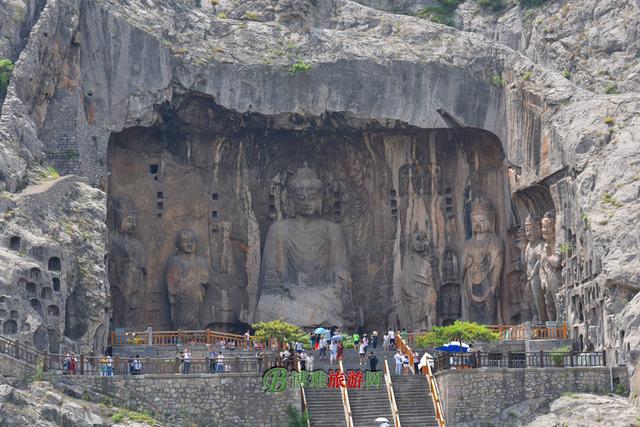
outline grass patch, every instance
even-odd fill
[[[303,73],[309,71],[312,67],[312,65],[306,62],[302,61],[297,61],[296,63],[292,64],[290,68],[289,67],[289,72],[291,76],[295,76],[296,74]]]
[[[477,0],[477,4],[483,9],[493,12],[498,12],[503,10],[507,7],[506,6],[503,0]]]
[[[440,0],[438,5],[425,7],[417,12],[416,16],[431,20],[433,22],[453,27],[455,23],[454,18],[455,12],[458,6],[464,2],[464,0]]]
[[[228,17],[227,13],[223,12],[221,12],[217,14],[217,18],[222,19],[227,19]]]
[[[567,79],[570,79],[571,75],[571,72],[569,70],[565,69],[562,72],[563,77]]]
[[[522,77],[523,81],[529,81],[533,74],[531,71],[528,71],[524,73]]]
[[[527,7],[529,8],[542,6],[548,0],[521,0],[520,2],[521,6]]]
[[[60,176],[59,172],[52,166],[48,166],[48,167],[40,172],[40,177],[44,180],[50,180],[59,178]]]
[[[610,206],[618,208],[622,207],[622,203],[617,200],[613,195],[607,192],[605,192],[602,197],[602,203],[612,205]]]
[[[501,76],[496,74],[492,76],[491,81],[492,84],[497,87],[503,87],[505,83],[502,77]]]
[[[7,59],[0,59],[0,100],[4,99],[6,95],[6,91],[8,86],[11,74],[14,68],[14,64],[11,60]]]
[[[603,122],[609,126],[613,126],[611,125],[615,124],[615,119],[612,117],[609,116],[604,118]]]
[[[120,410],[111,416],[111,418],[114,423],[118,423],[123,421],[127,419],[135,422],[146,423],[154,426],[159,424],[157,420],[153,416],[150,412],[139,412],[128,410]]]
[[[559,245],[559,249],[561,253],[566,255],[567,254],[571,253],[572,249],[572,247],[570,243],[564,242],[566,243],[562,243]]]
[[[606,84],[604,88],[604,92],[607,94],[619,94],[618,88],[616,84],[612,82],[610,82]]]
[[[254,11],[248,11],[244,13],[243,17],[248,20],[255,21],[259,21],[260,19],[260,17],[258,13]]]

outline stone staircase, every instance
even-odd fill
[[[435,411],[427,381],[425,377],[421,375],[409,375],[405,376],[394,376],[392,382],[400,419],[402,427],[438,427],[438,423],[435,416]]]
[[[379,425],[373,421],[379,417],[384,417],[392,423],[392,415],[390,403],[388,399],[386,388],[383,383],[381,389],[375,389],[371,388],[367,389],[363,388],[359,389],[349,389],[348,394],[351,408],[354,427],[371,427]]]
[[[305,393],[311,427],[345,427],[346,425],[342,401],[341,392],[337,389],[317,389],[305,388]]]

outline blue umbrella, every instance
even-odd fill
[[[461,353],[459,352],[465,353],[469,351],[469,345],[467,344],[456,341],[452,341],[442,346],[436,348],[437,350],[445,352],[456,352]]]
[[[326,329],[322,327],[319,327],[314,330],[315,335],[316,334],[324,334],[328,331]]]
[[[332,342],[334,340],[342,340],[343,336],[342,338],[342,335],[335,335],[331,337]]]

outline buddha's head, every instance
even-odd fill
[[[525,223],[525,234],[528,242],[534,242],[540,240],[541,236],[540,219],[536,216],[531,214],[526,217]]]
[[[113,207],[116,230],[121,234],[127,235],[131,235],[134,233],[137,223],[137,212],[134,204],[131,200],[124,198],[118,198],[114,200]]]
[[[184,229],[179,232],[177,239],[177,246],[180,252],[190,254],[195,252],[196,248],[196,233],[189,229]]]
[[[490,202],[485,197],[477,197],[471,204],[471,220],[472,230],[474,234],[480,234],[491,233],[494,231],[495,219],[495,214]]]
[[[430,246],[430,242],[428,236],[426,232],[422,230],[417,230],[413,235],[413,240],[412,245],[415,252],[419,254],[423,254],[427,252]]]
[[[550,211],[546,213],[542,219],[541,226],[542,236],[545,242],[553,242],[555,239],[555,213]]]
[[[287,181],[287,188],[290,198],[293,202],[294,211],[296,216],[308,217],[319,216],[322,211],[322,199],[323,185],[314,171],[305,162]]]

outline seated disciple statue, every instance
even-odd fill
[[[302,327],[314,327],[325,325],[353,326],[354,314],[351,285],[351,278],[346,247],[342,230],[338,224],[319,218],[322,211],[323,185],[315,173],[305,162],[286,182],[289,200],[294,210],[294,217],[277,221],[270,226],[264,247],[259,285],[260,295],[256,313],[257,320],[268,321],[279,318]]]
[[[168,260],[166,275],[167,288],[173,328],[184,330],[198,330],[202,329],[199,316],[205,293],[205,288],[209,282],[209,268],[206,260],[196,254],[196,234],[191,230],[186,229],[179,232],[177,240],[177,244],[179,253]]]

